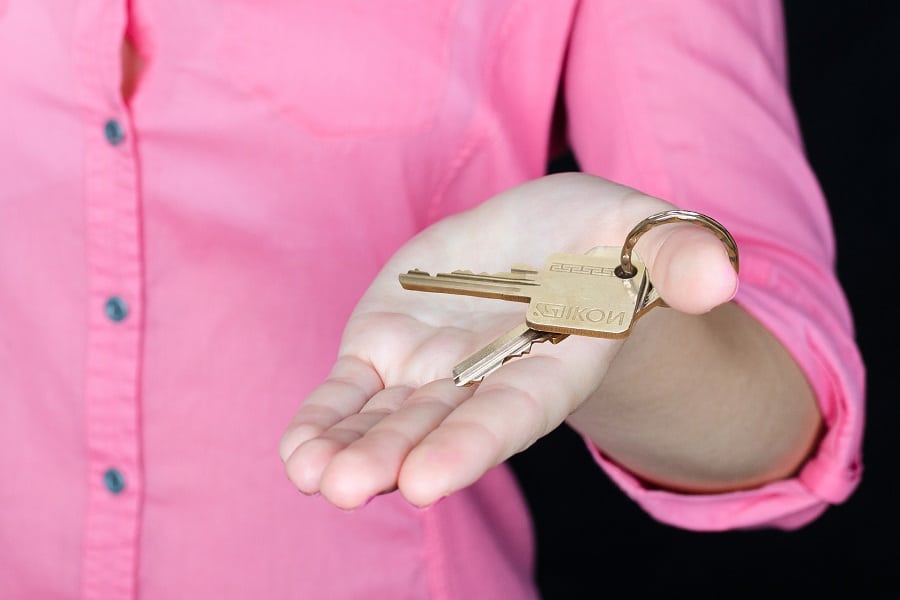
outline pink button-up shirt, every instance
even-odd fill
[[[558,91],[564,91],[568,139],[584,169],[713,216],[729,227],[741,246],[741,303],[781,339],[810,379],[828,426],[815,455],[795,478],[740,493],[686,496],[649,488],[596,453],[600,466],[655,518],[686,528],[798,527],[849,495],[859,479],[864,378],[847,305],[833,273],[833,239],[825,204],[805,158],[788,95],[778,1],[437,0],[304,2],[292,0],[0,0],[0,515],[0,598],[49,598],[529,598],[536,594],[532,578],[533,539],[523,499],[505,466],[428,510],[417,510],[392,493],[352,513],[297,493],[285,477],[276,449],[281,432],[301,400],[332,365],[344,321],[370,280],[395,249],[425,225],[544,172]],[[123,36],[131,35],[147,65],[131,100],[121,97]]]

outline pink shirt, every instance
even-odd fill
[[[426,225],[544,172],[557,89],[565,89],[569,139],[583,168],[722,220],[739,241],[742,262],[740,302],[781,339],[807,374],[828,425],[816,454],[795,478],[741,493],[685,496],[648,488],[596,454],[603,469],[655,518],[680,527],[708,530],[765,526],[797,528],[849,495],[859,480],[864,378],[848,308],[833,272],[833,237],[825,203],[804,156],[788,93],[779,2],[710,1],[440,0],[310,2],[231,0],[0,0],[0,474],[0,595],[4,598],[533,598],[532,535],[523,499],[505,466],[428,510],[415,510],[394,493],[351,513],[297,493],[284,476],[277,450],[280,435],[301,400],[331,367],[344,321],[377,270],[396,248]],[[120,96],[120,48],[129,31],[148,64],[130,103]]]

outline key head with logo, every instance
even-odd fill
[[[648,292],[649,281],[644,263],[635,255],[632,260],[637,272],[631,277],[621,277],[616,274],[616,267],[620,265],[620,247],[598,247],[585,254],[554,254],[549,257],[539,277],[540,285],[533,290],[526,317],[528,326],[541,331],[611,338],[626,337],[629,332],[637,310]]]

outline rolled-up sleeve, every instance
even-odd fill
[[[807,161],[788,90],[781,4],[775,0],[595,1],[582,1],[574,21],[565,71],[565,91],[569,140],[582,169],[665,199],[681,207],[710,214],[733,233],[741,252],[740,290],[735,300],[779,338],[804,372],[818,400],[826,428],[816,451],[795,478],[740,492],[706,495],[686,495],[650,488],[592,448],[592,452],[611,478],[655,519],[680,527],[703,530],[763,527],[798,528],[817,518],[829,505],[844,502],[860,482],[864,402],[864,368],[855,339],[852,316],[834,269],[834,238],[830,216],[819,185]]]

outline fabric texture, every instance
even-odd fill
[[[384,260],[422,227],[544,173],[559,90],[564,92],[567,137],[583,169],[712,216],[729,228],[742,250],[740,303],[778,336],[804,370],[819,400],[827,428],[816,454],[793,479],[734,494],[682,495],[648,488],[593,449],[600,465],[650,516],[677,526],[703,530],[751,527],[798,528],[850,494],[859,481],[864,374],[846,301],[835,277],[833,237],[827,208],[804,156],[787,89],[779,2],[643,1],[434,0],[314,2],[229,0],[0,0],[0,473],[0,595],[4,598],[535,598],[533,534],[523,498],[505,465],[427,510],[414,509],[393,493],[351,513],[297,493],[283,474],[276,444],[297,405],[333,364],[343,323]],[[132,36],[146,66],[129,101],[120,94],[122,38]]]

